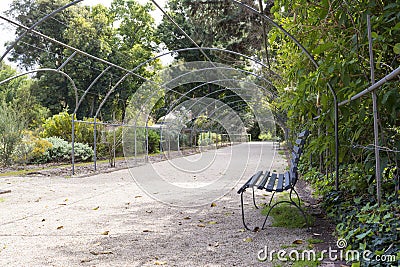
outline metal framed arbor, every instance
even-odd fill
[[[25,33],[18,37],[12,45],[8,47],[7,51],[1,56],[2,61],[5,57],[26,34],[30,33],[41,37],[71,50],[74,53],[67,59],[56,69],[41,69],[29,71],[7,79],[0,82],[2,84],[21,76],[36,72],[48,71],[57,73],[66,77],[74,89],[76,104],[72,119],[72,127],[74,127],[74,117],[85,96],[101,77],[107,73],[110,69],[115,68],[120,70],[126,73],[108,92],[98,109],[94,118],[96,124],[96,120],[102,107],[106,102],[108,98],[128,76],[132,75],[140,78],[146,81],[148,80],[134,72],[136,70],[129,70],[106,60],[98,58],[83,51],[53,39],[35,30],[36,27],[56,14],[66,9],[83,1],[84,0],[76,0],[48,14],[29,27],[17,23],[1,15],[0,19],[19,27],[26,29]],[[62,70],[75,55],[79,54],[103,63],[108,66],[92,82],[90,86],[84,91],[83,95],[79,98],[76,86],[73,80]],[[333,107],[335,116],[334,121],[335,149],[335,159],[336,189],[339,185],[339,145],[338,128],[339,120],[338,115],[339,107],[372,92],[372,97],[375,98],[373,93],[381,87],[386,82],[396,77],[400,74],[400,67],[377,82],[374,81],[373,62],[372,50],[370,48],[371,62],[371,76],[372,86],[366,89],[347,100],[340,102],[337,98],[336,93],[328,81],[327,86],[333,98]],[[267,22],[278,29],[295,43],[314,65],[318,69],[318,65],[312,55],[295,37],[290,34],[281,26],[276,23],[270,18],[251,7],[236,0],[230,0],[235,4],[261,17],[263,21]],[[189,48],[168,52],[147,60],[141,64],[141,66],[146,64],[151,61],[170,53],[187,51],[192,50],[199,50],[207,57],[203,50],[216,50],[223,51],[227,53],[236,53],[236,52],[215,48],[211,48],[201,47],[195,42],[190,37],[154,0],[151,1],[174,23],[195,46],[194,48]],[[269,70],[268,66],[245,55],[240,55]],[[376,149],[376,169],[378,178],[379,151]],[[375,145],[377,148],[378,131],[374,132]],[[377,107],[374,99],[374,114],[377,114]],[[377,117],[374,115],[374,127],[377,123]],[[72,162],[74,166],[74,152],[72,152]],[[74,173],[74,168],[73,166],[72,173]],[[74,128],[71,132],[74,133]]]

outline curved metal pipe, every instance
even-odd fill
[[[57,9],[45,16],[30,27],[14,41],[14,43],[10,45],[0,59],[0,63],[4,58],[15,46],[24,36],[30,32],[37,26],[44,22],[46,20],[52,17],[56,14],[66,9],[71,6],[83,1],[84,0],[77,0],[75,1],[70,3]]]

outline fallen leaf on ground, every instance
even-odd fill
[[[205,225],[203,224],[199,224],[196,226],[201,227],[205,227]]]
[[[153,232],[150,230],[146,229],[144,230],[142,231],[144,232]]]
[[[96,255],[102,255],[113,254],[113,252],[111,251],[90,251],[91,254]]]
[[[259,227],[255,227],[253,230],[253,232],[259,232],[260,230],[260,228]]]
[[[68,198],[67,198],[63,201],[66,202],[68,201]]]
[[[136,198],[141,198],[143,196],[138,195],[136,196],[134,197]]]
[[[57,230],[63,229],[63,226],[59,226],[58,225]]]
[[[297,240],[293,241],[293,244],[303,244],[303,241],[301,240]]]
[[[183,218],[186,220],[190,220],[192,218],[188,216],[187,216]]]
[[[212,202],[210,206],[213,207],[217,206],[217,204],[213,202]]]
[[[245,242],[252,242],[253,240],[253,239],[249,237],[242,240]]]
[[[94,210],[98,210],[99,208],[99,206],[98,206],[94,208],[92,209]]]
[[[217,224],[217,222],[215,221],[211,221],[209,222],[208,223],[208,224],[213,225]]]
[[[105,231],[100,234],[102,235],[108,235],[109,233],[109,231]]]
[[[158,260],[153,263],[156,265],[164,265],[168,263],[165,261],[158,261]]]

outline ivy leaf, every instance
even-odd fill
[[[359,240],[363,239],[369,234],[373,231],[371,229],[366,232],[358,235],[356,235],[357,240],[358,239]]]
[[[394,53],[396,54],[400,54],[400,43],[396,43],[393,49]]]

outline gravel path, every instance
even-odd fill
[[[283,171],[287,162],[273,149],[271,143],[250,143],[214,150],[210,150],[199,154],[118,171],[86,177],[0,177],[0,189],[12,191],[0,196],[0,266],[211,266],[274,266],[269,262],[259,262],[256,254],[267,246],[269,250],[279,250],[283,246],[290,246],[296,240],[306,240],[313,236],[304,229],[288,229],[269,227],[260,232],[244,231],[241,219],[239,194],[235,193],[240,186],[255,170],[267,169]],[[250,226],[261,225],[263,217],[251,204],[251,193],[246,195]],[[259,195],[259,199],[268,200],[268,196]]]

